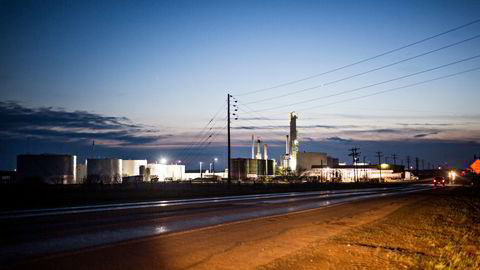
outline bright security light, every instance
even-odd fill
[[[167,159],[165,158],[161,158],[160,161],[161,164],[166,164],[167,163]]]
[[[389,167],[389,165],[385,163],[383,163],[382,165],[381,163],[381,168],[384,169],[385,169]]]
[[[216,163],[218,160],[218,158],[215,157],[214,160]]]

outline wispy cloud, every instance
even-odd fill
[[[348,143],[353,142],[353,140],[351,139],[346,139],[336,136],[332,137],[329,137],[324,140],[337,142]]]
[[[113,145],[124,146],[146,144],[151,144],[173,136],[170,134],[163,134],[157,130],[152,129],[141,125],[132,123],[128,118],[105,116],[84,111],[66,111],[60,108],[45,107],[39,108],[29,108],[21,105],[15,102],[0,102],[0,124],[3,128],[0,132],[4,138],[32,138],[44,140],[81,141],[96,139],[97,142]]]
[[[435,132],[425,133],[414,135],[414,138],[422,138],[426,137],[430,135],[434,135],[439,133],[439,131],[433,131]]]

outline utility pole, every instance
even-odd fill
[[[227,94],[227,124],[228,150],[228,156],[227,160],[228,164],[228,184],[232,183],[231,182],[231,145],[230,126],[231,123],[230,118],[230,101],[231,95],[229,94]]]
[[[407,166],[407,170],[410,171],[410,156],[407,156],[406,158]]]
[[[426,160],[422,159],[422,170],[425,170],[425,161]]]
[[[418,176],[419,164],[419,159],[417,156],[415,159],[416,168],[416,172]]]
[[[381,158],[383,157],[382,152],[378,151],[376,153],[377,155],[379,164],[378,164],[380,172],[380,175],[379,182],[382,182],[381,167]]]
[[[394,164],[395,167],[396,165],[396,160],[398,156],[394,153],[392,156]]]
[[[351,156],[352,156],[353,161],[354,175],[354,181],[356,182],[358,181],[356,173],[356,160],[357,158],[360,154],[360,152],[356,152],[360,149],[356,147],[349,149],[352,152],[348,155]]]
[[[363,165],[364,177],[365,181],[367,179],[366,166],[366,156],[363,156]]]

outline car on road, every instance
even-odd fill
[[[440,176],[437,176],[433,178],[433,184],[434,186],[441,185],[445,186],[446,182],[445,178]]]

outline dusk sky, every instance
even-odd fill
[[[348,149],[356,145],[369,161],[376,162],[374,151],[383,151],[385,156],[398,155],[398,163],[408,155],[437,164],[447,163],[459,167],[465,167],[480,150],[480,1],[150,1],[0,1],[0,169],[14,169],[18,153],[75,153],[81,161],[92,156],[92,143],[95,139],[95,156],[157,160],[162,157],[187,163],[187,169],[197,169],[199,161],[207,162],[218,156],[220,168],[226,166],[225,103],[228,92],[238,100],[238,119],[232,122],[233,157],[249,157],[252,132],[270,145],[270,157],[278,159],[284,150],[284,137],[288,132],[288,112],[297,111],[301,151],[321,151],[349,162]],[[421,42],[346,68],[334,70],[413,43]],[[206,141],[199,148],[195,143]]]

